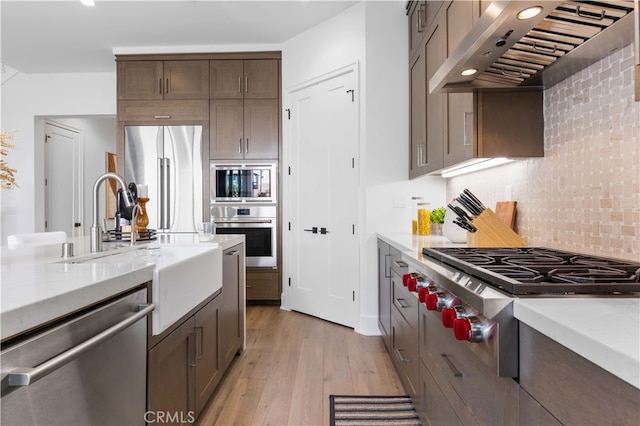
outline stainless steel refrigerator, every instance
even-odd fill
[[[147,186],[149,201],[145,204],[149,220],[148,229],[155,229],[161,232],[197,232],[196,223],[203,221],[202,137],[202,125],[181,125],[179,126],[125,126],[125,163],[124,177],[126,181]]]

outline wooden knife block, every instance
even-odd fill
[[[516,233],[495,213],[491,209],[487,208],[478,216],[470,222],[477,230],[475,233],[467,232],[467,245],[470,247],[526,247],[525,241]]]

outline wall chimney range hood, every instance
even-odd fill
[[[519,89],[540,90],[550,87],[589,65],[634,41],[634,0],[576,1],[561,1],[540,0],[536,1],[492,1],[480,18],[429,81],[429,92],[467,92],[477,90],[515,90]],[[518,19],[518,14],[529,7],[542,7],[541,13],[528,19]],[[478,70],[469,76],[473,69]]]

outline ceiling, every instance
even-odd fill
[[[342,12],[360,1],[332,0],[247,1],[243,0],[224,1],[206,0],[155,1],[95,0],[96,5],[92,7],[83,6],[79,0],[54,1],[0,0],[1,33],[1,62],[4,67],[26,73],[115,72],[114,53],[163,53],[207,52],[229,50],[278,50],[280,44],[325,20]]]

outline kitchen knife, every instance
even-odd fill
[[[447,207],[449,207],[453,212],[457,214],[458,217],[467,220],[472,220],[472,219],[467,213],[465,210],[457,206],[451,205],[453,204],[448,204]]]
[[[460,196],[454,199],[456,201],[463,207],[472,215],[475,217],[476,216],[480,214],[480,212],[476,209],[472,203],[469,203],[468,198],[464,197],[461,193]]]
[[[484,211],[486,208],[480,200],[469,190],[465,188],[463,191],[466,195],[470,197],[480,209],[482,211]]]
[[[466,222],[458,220],[459,218],[454,220],[453,219],[453,223],[468,231],[472,233],[476,232],[477,230],[474,226]]]

